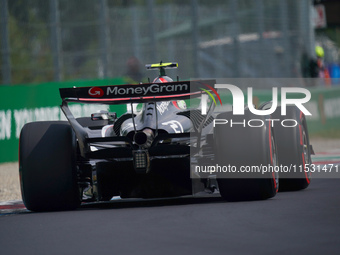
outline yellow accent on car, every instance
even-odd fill
[[[176,68],[178,67],[178,63],[174,62],[163,63],[161,62],[162,63],[153,64],[149,64],[145,65],[146,69],[154,69],[163,68],[165,69]]]

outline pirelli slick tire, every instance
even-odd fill
[[[223,124],[215,125],[214,132],[214,147],[216,159],[216,163],[221,167],[227,167],[232,171],[217,173],[217,180],[221,197],[228,201],[262,200],[274,197],[278,190],[278,175],[273,170],[277,163],[277,157],[275,141],[270,122],[265,120],[270,116],[257,116],[246,110],[245,115],[239,116],[233,115],[229,112],[219,114],[215,119],[227,120],[228,124]],[[231,119],[234,124],[231,126]]]
[[[35,122],[26,124],[22,129],[20,137],[19,148],[19,169],[21,184],[22,197],[25,205],[29,210],[36,211],[70,210],[77,208],[80,204],[80,200],[79,191],[77,185],[76,158],[76,140],[75,135],[68,122],[58,121],[47,121],[45,122]]]
[[[307,171],[306,164],[311,164],[311,152],[306,119],[304,114],[295,106],[287,106],[286,112],[286,116],[281,116],[281,107],[278,107],[272,115],[272,117],[275,121],[274,129],[275,131],[278,155],[281,168],[286,171],[280,171],[280,191],[288,191],[299,190],[307,188],[311,181],[311,175],[309,171]],[[283,121],[284,119],[286,123],[285,126],[278,123]]]

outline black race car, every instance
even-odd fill
[[[224,199],[231,201],[267,199],[275,196],[279,188],[278,172],[274,171],[248,172],[240,172],[241,167],[264,166],[303,166],[301,171],[283,173],[280,177],[280,190],[297,190],[306,188],[310,182],[310,177],[303,165],[311,163],[311,148],[308,137],[307,124],[304,116],[296,106],[288,107],[287,112],[288,118],[296,120],[298,124],[295,128],[286,129],[281,126],[273,126],[267,120],[262,127],[257,128],[216,125],[214,120],[233,117],[236,122],[240,117],[232,116],[232,112],[216,112],[212,101],[206,105],[199,101],[203,94],[213,95],[215,80],[195,81],[174,81],[165,75],[165,68],[176,68],[178,63],[159,63],[145,66],[149,69],[160,69],[160,75],[153,82],[144,84],[94,87],[64,88],[59,90],[62,100],[61,108],[68,121],[49,121],[28,123],[23,127],[20,137],[19,166],[22,195],[25,206],[32,211],[67,210],[79,207],[82,202],[109,201],[114,198],[164,198],[206,193],[215,194],[219,192]],[[105,111],[94,113],[89,117],[75,118],[68,107],[69,102],[104,104],[128,104],[132,110],[118,117],[116,113]],[[278,108],[269,118],[282,119]],[[250,119],[255,116],[247,109],[243,118]],[[202,107],[208,108],[207,114],[202,114]],[[256,119],[268,119],[268,116],[256,116]]]

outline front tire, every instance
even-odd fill
[[[68,122],[60,121],[47,121],[43,122],[34,122],[26,124],[22,129],[19,144],[19,168],[22,196],[25,205],[27,209],[34,211],[69,210],[77,208],[80,204],[80,197],[77,182],[76,159],[76,139],[73,131]]]

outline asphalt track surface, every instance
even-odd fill
[[[340,254],[340,179],[314,179],[309,188],[303,191],[279,193],[275,198],[263,201],[245,202],[232,203],[223,201],[219,198],[186,198],[138,202],[134,201],[126,202],[117,201],[98,205],[87,205],[75,211],[40,213],[33,213],[26,210],[0,215],[0,254],[109,254],[256,254]]]

